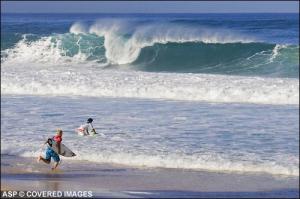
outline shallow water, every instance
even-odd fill
[[[136,166],[156,167],[204,170],[209,170],[219,172],[264,172],[276,175],[299,176],[299,107],[292,105],[276,105],[234,104],[208,103],[183,101],[152,100],[123,98],[64,97],[34,96],[22,96],[2,95],[1,100],[1,153],[32,157],[37,155],[42,151],[41,146],[45,139],[54,135],[56,129],[60,128],[64,130],[63,143],[72,149],[77,155],[74,159],[106,163],[115,163]],[[74,130],[89,117],[94,118],[94,126],[98,132],[105,135],[81,137],[77,136]]]

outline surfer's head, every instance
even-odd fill
[[[93,119],[92,118],[88,118],[87,121],[87,123],[92,123],[93,121]]]
[[[63,132],[61,129],[58,129],[56,133],[57,135],[62,136]]]

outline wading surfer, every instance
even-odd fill
[[[48,144],[46,152],[46,155],[44,159],[42,156],[39,156],[38,159],[38,163],[41,160],[45,163],[49,164],[51,161],[51,157],[55,163],[53,167],[52,166],[52,170],[56,169],[60,161],[59,152],[60,154],[61,148],[61,144],[63,131],[59,129],[58,129],[56,134],[52,139],[50,138],[44,143],[47,144]],[[51,146],[56,143],[57,145],[58,151],[58,153],[55,152],[51,147]],[[55,143],[53,143],[54,141]]]

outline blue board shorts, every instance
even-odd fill
[[[50,148],[48,146],[46,153],[46,158],[45,159],[49,161],[51,161],[51,156],[52,158],[55,162],[59,162],[60,160],[59,155]]]

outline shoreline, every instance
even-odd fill
[[[137,168],[120,165],[104,164],[73,160],[69,162],[66,158],[56,171],[51,171],[51,165],[36,162],[36,158],[28,158],[6,155],[1,154],[1,190],[9,190],[72,191],[93,191],[93,197],[144,197],[148,198],[159,197],[299,197],[299,177],[279,177],[266,174],[249,174],[219,173],[178,169],[152,168]]]

